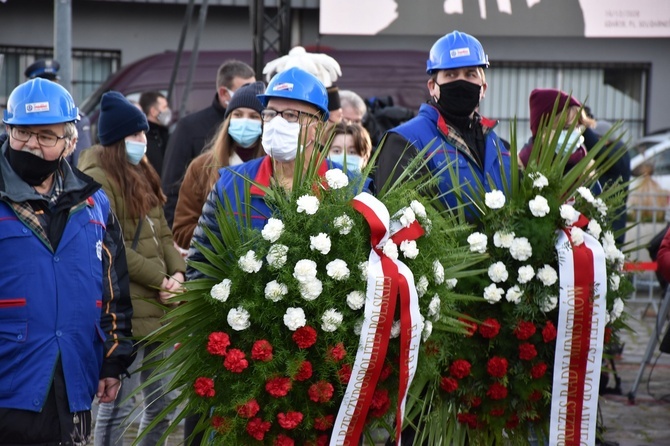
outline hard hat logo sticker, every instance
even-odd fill
[[[470,49],[466,47],[465,48],[461,48],[450,50],[450,57],[453,58],[461,57],[470,56]]]
[[[29,103],[25,105],[26,114],[27,113],[34,113],[45,112],[49,111],[49,102],[37,102],[35,103]]]
[[[292,91],[294,86],[294,84],[292,83],[281,83],[274,86],[273,91],[284,91],[284,90],[288,91]]]

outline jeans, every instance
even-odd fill
[[[141,415],[141,419],[138,434],[144,431],[148,425],[156,419],[157,415],[169,405],[174,399],[172,393],[162,395],[167,385],[169,378],[165,377],[142,390],[142,403],[134,401],[140,396],[135,394],[134,398],[128,399],[129,395],[133,394],[140,383],[146,382],[155,369],[137,371],[145,362],[145,358],[158,346],[154,344],[144,344],[138,349],[136,358],[129,370],[131,377],[122,379],[122,385],[115,401],[111,403],[101,403],[98,410],[94,434],[95,446],[122,446],[125,432],[129,425]],[[154,446],[159,445],[158,441],[168,427],[174,414],[173,410],[169,415],[161,420],[150,433],[144,436],[139,445],[144,446]],[[150,358],[149,363],[161,359],[163,356]],[[142,410],[141,414],[137,410]]]

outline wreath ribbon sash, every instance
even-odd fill
[[[583,244],[575,245],[570,235],[570,227],[559,231],[556,249],[558,254],[560,287],[559,298],[559,311],[553,379],[549,442],[553,446],[576,446],[595,443],[598,394],[606,318],[607,275],[604,250],[598,240],[585,232]],[[576,225],[583,225],[585,218],[580,218]]]

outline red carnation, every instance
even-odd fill
[[[505,411],[504,408],[495,408],[489,411],[490,415],[493,416],[498,417],[503,416]]]
[[[467,413],[459,413],[457,416],[457,420],[462,424],[466,424],[471,428],[476,428],[477,426],[477,419],[475,414]]]
[[[476,396],[467,395],[462,398],[462,401],[467,405],[469,404],[470,407],[475,408],[481,405],[482,400],[481,398]]]
[[[536,330],[536,326],[532,322],[526,321],[521,321],[517,326],[514,331],[515,336],[520,340],[527,340],[535,334]]]
[[[254,344],[251,350],[251,355],[252,359],[267,362],[271,361],[273,356],[273,348],[271,344],[266,340],[257,340]]]
[[[537,351],[534,345],[529,343],[524,343],[519,346],[519,358],[522,360],[527,360],[529,361],[533,359],[537,356]]]
[[[334,422],[334,416],[332,415],[325,415],[325,416],[317,418],[314,421],[314,427],[316,430],[323,431],[329,430],[333,426]]]
[[[611,340],[613,332],[610,326],[605,328],[604,337],[604,344],[609,344]]]
[[[488,318],[482,322],[482,323],[479,327],[479,331],[483,338],[491,339],[497,336],[500,330],[501,326],[497,320],[493,318]]]
[[[317,336],[316,330],[309,326],[299,327],[293,334],[292,337],[300,349],[304,349],[308,348],[315,344]]]
[[[380,381],[384,381],[390,376],[393,371],[393,369],[391,365],[387,362],[385,362],[383,367],[380,373]]]
[[[277,415],[277,419],[280,426],[285,429],[290,430],[295,428],[302,422],[303,418],[303,414],[300,412],[291,411],[293,412],[280,413]]]
[[[266,433],[270,430],[271,426],[271,422],[264,421],[260,418],[254,418],[247,423],[246,430],[252,437],[259,441],[263,440]]]
[[[547,366],[548,365],[543,362],[539,362],[532,367],[531,372],[531,377],[534,379],[538,379],[544,376],[547,370]]]
[[[508,394],[508,389],[504,386],[498,383],[493,383],[489,388],[487,392],[487,396],[494,400],[498,400],[506,398]]]
[[[317,437],[317,446],[327,446],[329,443],[330,439],[328,435],[321,435]]]
[[[556,327],[554,325],[551,321],[547,321],[546,325],[545,326],[542,331],[543,339],[545,343],[548,343],[556,339],[557,335]]]
[[[528,398],[529,401],[534,402],[539,401],[542,397],[542,393],[538,390],[537,389],[532,391]]]
[[[454,392],[458,387],[458,382],[454,379],[450,377],[442,377],[440,384],[440,386],[445,392],[450,393]]]
[[[471,337],[476,333],[478,326],[476,325],[478,324],[473,321],[462,318],[458,318],[459,322],[463,324],[465,330],[465,334],[467,337]]]
[[[437,343],[434,341],[430,340],[424,343],[424,349],[425,355],[430,357],[435,356],[438,352],[439,354],[439,347]]]
[[[346,363],[341,366],[341,367],[337,372],[340,383],[344,384],[348,383],[351,377],[352,369],[351,365]]]
[[[511,414],[506,423],[505,426],[508,429],[513,429],[517,427],[519,423],[519,419],[517,415],[515,414]]]
[[[234,373],[240,373],[248,367],[248,362],[245,358],[245,353],[238,349],[232,349],[228,351],[228,352],[224,360],[223,364],[226,369]]]
[[[461,359],[457,359],[450,366],[449,370],[452,376],[458,379],[461,379],[466,377],[470,374],[471,370],[471,364],[466,360]]]
[[[255,416],[259,412],[260,408],[258,403],[254,398],[243,405],[237,406],[236,410],[239,416],[243,418],[251,418]]]
[[[297,381],[305,381],[312,377],[313,371],[312,364],[306,360],[301,363],[299,367],[296,376],[293,378]]]
[[[195,380],[194,385],[194,390],[197,395],[201,397],[205,397],[210,398],[215,396],[214,381],[210,378],[200,377]]]
[[[382,417],[388,410],[391,403],[389,398],[387,389],[378,389],[374,392],[370,406],[370,416],[377,418]]]
[[[225,356],[227,352],[226,348],[231,345],[229,335],[223,332],[214,332],[209,334],[208,341],[207,350],[211,355]]]
[[[294,446],[294,440],[287,436],[283,434],[279,434],[273,443],[273,446]]]
[[[333,395],[334,391],[333,385],[326,381],[322,380],[314,384],[308,389],[308,393],[309,397],[313,402],[317,402],[324,403],[330,401]]]
[[[499,357],[494,357],[488,360],[487,367],[487,371],[489,375],[493,377],[500,378],[506,375],[508,368],[508,362],[505,358]]]
[[[214,429],[218,432],[223,434],[227,433],[231,430],[232,426],[230,420],[218,415],[214,415],[211,420],[211,424]]]
[[[335,361],[335,362],[339,362],[340,361],[345,357],[347,353],[343,343],[342,344],[341,342],[336,345],[332,347],[329,348],[328,353],[329,357]]]
[[[289,378],[281,377],[270,378],[266,383],[265,388],[268,393],[272,396],[276,398],[282,397],[286,396],[292,387],[291,381]]]

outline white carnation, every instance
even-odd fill
[[[306,326],[306,319],[304,311],[302,308],[288,307],[283,317],[283,321],[285,325],[290,329],[288,330],[294,331],[301,327]]]
[[[558,302],[558,298],[555,296],[548,296],[545,301],[541,304],[541,310],[546,313],[551,311],[557,307]]]
[[[359,319],[354,325],[353,330],[355,335],[360,336],[364,322],[364,319]]]
[[[622,299],[618,298],[616,298],[613,304],[613,308],[610,314],[611,316],[611,320],[613,321],[619,318],[623,312],[624,308],[624,303]]]
[[[345,215],[340,216],[335,218],[333,222],[335,228],[338,230],[341,235],[345,235],[349,234],[353,227],[354,222],[349,216]]]
[[[390,334],[390,338],[394,339],[398,337],[400,334],[401,324],[399,320],[397,320],[393,322],[393,323]]]
[[[360,291],[351,291],[346,297],[346,301],[348,306],[353,310],[359,310],[364,306],[366,297],[364,293]]]
[[[524,261],[528,260],[532,255],[532,247],[530,243],[526,237],[520,237],[514,239],[509,249],[511,255],[515,260]]]
[[[584,231],[581,229],[577,227],[572,227],[570,231],[571,238],[573,243],[575,246],[579,246],[583,244],[584,242]]]
[[[498,283],[503,282],[507,280],[509,275],[504,263],[499,261],[492,264],[488,269],[488,275],[493,282]]]
[[[304,195],[299,197],[297,201],[297,213],[305,213],[308,215],[313,215],[318,211],[320,203],[317,197],[309,195]]]
[[[428,307],[428,317],[431,319],[435,320],[439,319],[440,312],[441,306],[441,301],[438,295],[436,293],[431,300]]]
[[[495,284],[491,284],[485,288],[483,296],[485,300],[492,304],[499,302],[505,293],[504,289],[498,288]]]
[[[494,233],[493,240],[494,246],[501,248],[510,248],[514,240],[515,234],[514,232],[508,232],[498,231]]]
[[[368,268],[369,262],[367,261],[363,261],[365,262],[360,262],[358,265],[359,270],[361,274],[361,280],[367,281],[368,275]]]
[[[611,273],[609,280],[610,288],[612,291],[616,291],[619,289],[621,277],[617,274],[613,273],[612,275]]]
[[[409,227],[416,219],[416,217],[414,211],[410,208],[412,207],[404,207],[400,212],[399,223],[404,227]]]
[[[410,241],[406,240],[401,242],[400,246],[400,250],[406,258],[410,259],[414,259],[418,256],[419,252],[416,241],[412,240]]]
[[[349,279],[350,271],[345,261],[340,259],[336,259],[326,264],[326,269],[327,275],[335,280],[339,281]]]
[[[505,204],[506,199],[504,193],[499,190],[494,190],[485,194],[485,205],[491,209],[498,209],[502,208]]]
[[[533,216],[538,217],[543,217],[547,215],[550,211],[547,199],[540,195],[537,195],[535,198],[529,201],[529,208]]]
[[[425,319],[422,332],[422,339],[424,342],[429,338],[432,333],[433,326],[431,321]]]
[[[453,278],[449,279],[448,278],[445,282],[446,287],[450,290],[455,288],[457,284],[458,280],[459,279]]]
[[[348,176],[339,168],[334,168],[329,170],[325,173],[325,177],[328,185],[331,189],[339,189],[347,186],[349,182]]]
[[[587,202],[592,203],[595,201],[595,197],[589,189],[585,187],[580,187],[577,189],[577,193],[579,193]]]
[[[524,284],[528,282],[535,276],[535,272],[532,266],[528,265],[523,266],[519,267],[518,272],[518,276],[517,280],[520,284]]]
[[[468,236],[467,240],[470,246],[470,251],[478,253],[485,253],[487,246],[487,236],[482,233],[476,232]]]
[[[288,293],[288,289],[286,285],[273,280],[273,281],[267,283],[265,289],[265,298],[274,302],[278,302]]]
[[[602,217],[606,217],[607,216],[608,208],[605,202],[600,198],[596,198],[593,203],[593,204],[601,215]]]
[[[320,233],[316,236],[310,236],[310,249],[315,250],[319,252],[324,255],[329,254],[331,247],[331,242],[330,237],[324,233]]]
[[[507,301],[511,303],[517,304],[520,302],[521,298],[523,295],[523,293],[519,287],[515,285],[515,286],[512,287],[508,289],[505,296]]]
[[[315,262],[311,260],[306,259],[302,259],[295,264],[294,270],[293,277],[302,283],[312,280],[316,278],[317,270],[317,266]]]
[[[530,177],[533,181],[533,187],[534,187],[540,190],[549,185],[548,180],[544,175],[538,172],[530,173]]]
[[[247,329],[250,325],[250,316],[247,310],[242,307],[238,307],[230,310],[227,316],[227,321],[233,330],[237,331],[241,331]]]
[[[438,261],[440,260],[435,260],[432,265],[433,269],[434,278],[435,282],[437,285],[441,285],[444,281],[445,277],[445,271],[443,265]]]
[[[415,215],[420,218],[426,218],[427,214],[426,215],[426,210],[423,204],[416,200],[413,200],[410,204],[410,208],[414,211]]]
[[[281,220],[274,218],[269,218],[267,222],[261,232],[262,237],[266,240],[273,243],[278,240],[282,233],[284,228],[284,224]]]
[[[398,248],[396,244],[390,239],[388,239],[385,244],[382,250],[384,255],[385,255],[391,259],[396,260],[398,259]]]
[[[343,320],[343,314],[336,310],[331,308],[325,311],[321,318],[322,322],[321,328],[326,332],[332,332],[336,331],[341,324]]]
[[[261,269],[263,262],[256,257],[256,252],[250,249],[247,253],[238,260],[238,264],[241,270],[247,273],[256,273]]]
[[[319,297],[323,290],[323,286],[322,282],[318,279],[315,278],[308,281],[300,283],[300,291],[302,298],[308,301],[312,301]]]
[[[550,286],[556,283],[558,279],[557,273],[555,269],[549,265],[545,265],[538,270],[537,274],[537,278],[546,286]]]
[[[600,238],[601,232],[602,234],[602,229],[600,225],[595,219],[591,219],[588,224],[587,229],[587,230],[591,235],[597,239]]]
[[[213,286],[210,293],[213,299],[223,302],[226,302],[230,294],[231,287],[232,283],[230,279],[223,279],[220,283]]]
[[[288,246],[280,244],[273,244],[270,248],[266,257],[269,266],[274,269],[281,269],[285,264],[287,260]]]
[[[570,226],[574,224],[578,219],[580,214],[572,205],[564,204],[560,206],[559,210],[561,218],[565,221],[565,226]]]
[[[423,297],[427,291],[429,284],[428,280],[425,276],[421,276],[415,285],[417,291],[418,297]]]

